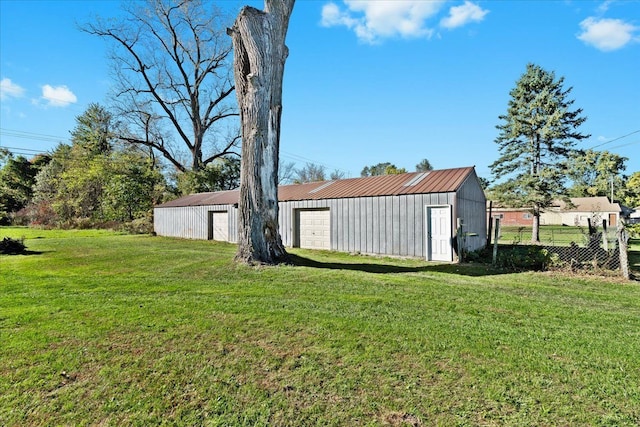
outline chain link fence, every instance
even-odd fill
[[[569,269],[573,271],[581,271],[617,273],[622,272],[623,277],[628,269],[626,239],[623,243],[625,253],[621,256],[620,247],[621,239],[617,229],[610,227],[578,227],[544,226],[540,228],[540,243],[535,245],[530,244],[531,236],[531,227],[505,227],[501,228],[498,221],[498,243],[506,250],[529,245],[532,249],[528,253],[538,252],[544,250],[544,255],[549,257],[544,262],[544,268],[559,269]],[[621,264],[627,263],[626,267]]]

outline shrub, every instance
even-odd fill
[[[503,246],[499,251],[497,259],[497,266],[499,267],[517,270],[536,270],[540,271],[545,270],[554,262],[554,258],[548,250],[542,247],[531,245],[514,245],[508,248]]]
[[[635,223],[637,224],[630,224],[625,227],[628,231],[630,236],[634,238],[639,238],[640,236],[640,223]]]
[[[128,233],[133,234],[152,234],[154,230],[153,227],[153,220],[151,216],[146,216],[142,218],[134,219],[133,221],[127,222],[122,225],[122,230]]]
[[[24,239],[19,240],[10,238],[5,236],[0,243],[0,254],[7,254],[11,255],[22,254],[26,252],[26,247],[24,244]]]

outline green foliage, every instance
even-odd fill
[[[91,103],[87,108],[84,113],[76,118],[76,127],[71,133],[73,145],[82,147],[87,152],[91,155],[108,154],[111,152],[114,142],[113,128],[114,126],[112,114],[99,104],[95,103]]]
[[[630,224],[625,227],[630,234],[630,237],[635,238],[640,238],[640,223],[636,223],[638,224]]]
[[[568,192],[569,197],[581,197],[610,196],[612,183],[615,190],[614,195],[614,200],[624,200],[625,178],[621,173],[626,169],[625,163],[628,159],[619,155],[605,151],[596,151],[591,149],[584,151],[576,151],[572,153],[568,160],[568,176],[573,183]]]
[[[22,156],[15,157],[5,149],[0,152],[0,163],[2,166],[0,169],[0,225],[10,223],[12,217],[19,211],[27,206],[33,196],[33,186],[35,183],[35,177],[39,170],[43,168],[50,159],[48,156],[37,156],[30,160]]]
[[[184,195],[205,192],[211,192],[235,189],[239,187],[240,181],[240,158],[228,156],[219,158],[214,162],[209,164],[197,171],[191,170],[184,172],[179,172],[176,177],[177,189],[179,194]]]
[[[375,165],[371,166],[365,166],[361,172],[361,176],[364,177],[382,175],[402,174],[407,172],[405,168],[400,168],[388,162],[383,163],[379,163]]]
[[[499,251],[496,262],[496,267],[509,269],[515,271],[545,271],[552,263],[554,258],[548,250],[542,247],[534,245],[511,245],[510,247],[502,246]]]
[[[626,181],[625,189],[624,204],[629,207],[635,208],[636,207],[640,207],[640,171],[633,173]]]
[[[426,160],[426,158],[422,160],[416,165],[416,172],[425,172],[433,170],[433,167],[427,158]]]
[[[29,209],[29,214],[34,224],[46,226],[89,227],[112,222],[129,222],[147,215],[155,204],[162,197],[163,177],[148,155],[129,146],[120,146],[112,142],[110,138],[111,116],[100,106],[92,104],[86,112],[77,118],[77,127],[72,133],[73,145],[59,145],[52,154],[52,160],[36,176],[35,192],[32,204]]]
[[[564,78],[556,79],[555,73],[549,72],[534,64],[528,64],[526,71],[517,82],[515,88],[511,90],[507,113],[498,117],[503,122],[496,126],[500,133],[495,141],[499,145],[500,157],[490,166],[495,179],[504,181],[495,186],[495,193],[500,201],[515,207],[530,207],[534,215],[534,221],[538,222],[541,209],[550,205],[553,199],[564,194],[564,184],[566,176],[566,160],[576,142],[588,137],[578,132],[578,127],[587,119],[580,116],[582,109],[570,110],[574,101],[567,98],[572,89],[563,90]],[[535,226],[533,240],[537,240]]]

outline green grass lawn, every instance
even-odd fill
[[[454,425],[517,426],[568,425],[637,426],[640,422],[640,283],[545,273],[502,274],[480,265],[462,266],[291,249],[296,266],[250,268],[232,263],[235,245],[87,231],[63,232],[0,227],[0,236],[25,237],[30,255],[0,256],[0,426],[45,425],[254,425],[297,426],[320,425]]]
[[[578,227],[550,225],[542,225],[540,228],[540,241],[545,244],[556,246],[569,246],[573,241],[580,246],[586,245],[589,240],[587,227]],[[532,227],[507,226],[503,227],[501,225],[501,230],[499,242],[505,244],[522,243],[526,244],[531,241]]]

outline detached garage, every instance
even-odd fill
[[[429,260],[452,261],[456,258],[458,241],[470,252],[483,247],[486,242],[486,199],[473,167],[348,179],[283,186],[279,187],[279,225],[284,246],[373,254],[419,257]],[[237,242],[238,190],[189,195],[154,208],[154,228],[158,235],[185,238]]]

